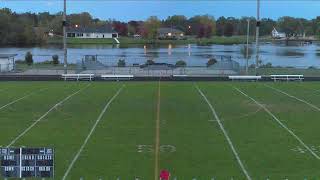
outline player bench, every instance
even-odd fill
[[[104,80],[117,80],[115,81],[124,80],[130,80],[134,78],[134,76],[132,75],[101,75],[101,79]]]
[[[304,79],[304,75],[270,75],[271,79],[275,81],[275,82],[278,81],[303,81]]]
[[[262,79],[262,76],[228,76],[229,79],[233,81],[236,80],[253,81],[257,81]]]
[[[75,81],[83,80],[87,80],[92,81],[94,78],[94,74],[62,74],[61,76],[65,81],[70,80],[77,80]]]
[[[180,77],[178,78],[184,77],[188,77],[188,75],[172,75],[172,77]]]

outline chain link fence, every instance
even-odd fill
[[[215,63],[209,66],[206,64],[209,58],[204,58],[200,65],[194,65],[188,61],[185,62],[189,64],[184,65],[174,64],[181,59],[170,59],[166,61],[160,61],[153,58],[155,57],[148,57],[137,59],[138,58],[122,57],[112,57],[105,55],[87,55],[73,64],[68,64],[68,73],[91,73],[99,75],[104,74],[119,74],[141,76],[167,76],[178,75],[201,76],[215,76],[220,77],[231,75],[260,75],[265,76],[277,74],[282,75],[289,75],[293,74],[298,75],[303,75],[307,77],[320,77],[320,67],[310,66],[273,66],[270,64],[261,64],[259,68],[255,68],[253,64],[249,65],[248,70],[246,67],[246,61],[242,59],[237,58],[235,62],[232,57],[222,56],[209,57],[216,59]],[[64,68],[63,64],[57,64],[55,65],[48,61],[46,61],[39,63],[33,63],[31,66],[24,63],[18,62],[14,64],[0,64],[0,71],[3,75],[4,73],[26,75],[60,75],[64,73]],[[149,60],[153,60],[155,64],[145,64]],[[119,60],[125,61],[119,64]]]

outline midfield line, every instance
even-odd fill
[[[155,163],[154,170],[155,180],[158,180],[159,170],[159,155],[160,137],[160,116],[161,98],[161,82],[159,79],[158,88],[157,109],[156,126],[155,144]]]
[[[283,123],[267,108],[262,104],[254,99],[255,98],[250,97],[250,96],[239,89],[235,87],[232,87],[236,90],[241,94],[246,97],[253,101],[254,103],[262,108],[284,129],[291,135],[304,147],[312,154],[315,158],[320,160],[320,157],[310,148],[305,144],[301,138],[300,138],[291,130]]]
[[[318,111],[320,111],[320,108],[313,104],[305,100],[299,98],[295,96],[288,94],[288,93],[281,90],[277,88],[273,87],[269,85],[264,84],[264,86],[265,86],[271,89],[287,96],[291,98],[301,102],[308,105],[309,106],[313,108]]]
[[[41,117],[34,121],[34,123],[33,123],[20,134],[5,147],[9,147],[11,146],[22,137],[30,130],[39,122],[44,118],[52,111],[54,110],[72,97],[79,93],[91,85],[92,84],[88,84],[88,85],[73,93],[67,96],[67,97],[60,101],[49,109],[46,113],[44,113]]]
[[[231,140],[221,121],[214,108],[210,102],[205,95],[197,85],[195,85],[195,86],[199,93],[203,98],[210,108],[212,112],[212,114],[215,118],[226,139],[234,155],[235,156],[238,163],[242,171],[246,177],[247,180],[251,180],[252,179],[249,174],[245,167],[244,168],[243,162],[242,162],[240,157]]]
[[[72,161],[69,165],[62,179],[63,180],[65,180],[73,167],[78,158],[88,142],[90,138],[94,132],[98,124],[101,120],[103,116],[114,100],[120,93],[125,86],[124,84],[115,94],[107,103],[104,107],[100,114],[99,115],[93,126],[90,131],[83,143],[77,153],[74,157]]]
[[[0,109],[1,110],[9,106],[22,100],[28,97],[29,97],[34,94],[37,93],[44,91],[50,88],[44,88],[37,91],[34,91],[28,94],[26,94],[26,95],[14,100],[10,102],[5,105],[1,106]]]

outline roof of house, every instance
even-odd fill
[[[104,27],[94,28],[81,27],[75,28],[67,28],[67,32],[72,33],[117,33],[116,30],[115,32],[111,26],[102,26]]]
[[[158,31],[158,33],[164,33],[162,34],[169,33],[183,33],[183,31],[173,28],[159,28]]]
[[[0,54],[0,58],[11,58],[17,56],[17,54]]]

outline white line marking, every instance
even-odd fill
[[[75,95],[79,93],[83,90],[90,86],[92,84],[88,84],[88,85],[73,93],[68,96],[64,99],[59,102],[53,106],[45,113],[39,118],[20,134],[6,146],[7,148],[11,146],[18,140],[23,136],[39,122],[48,115],[48,114],[59,106],[61,105],[69,99]]]
[[[46,90],[49,88],[43,88],[45,89],[41,89],[37,91],[34,91],[26,95],[15,100],[10,102],[7,104],[0,107],[0,111],[1,110],[13,104],[26,98],[38,92],[41,92]]]
[[[101,120],[106,111],[114,100],[120,93],[124,87],[126,85],[123,85],[116,93],[107,103],[101,112],[92,128],[91,129],[83,144],[81,146],[79,150],[75,156],[72,161],[69,165],[68,168],[63,177],[62,180],[65,180],[70,172],[73,166],[79,157],[81,153],[85,147],[89,140],[91,136],[95,130],[98,124]]]
[[[315,109],[318,111],[320,111],[320,108],[309,102],[307,102],[307,101],[294,96],[287,93],[281,90],[276,88],[269,85],[264,84],[264,86],[269,87],[267,88],[273,89],[273,90],[283,94],[289,97],[301,102],[306,104]]]
[[[291,130],[276,117],[272,112],[259,102],[254,99],[239,89],[235,87],[233,88],[238,91],[240,93],[246,97],[250,99],[255,103],[266,111],[276,122],[290,134],[303,146],[316,158],[320,160],[320,157],[310,148]]]
[[[238,163],[244,174],[248,180],[251,180],[251,178],[248,173],[243,164],[238,153],[235,148],[231,140],[220,119],[215,110],[210,102],[204,94],[196,84],[195,86],[200,94],[206,102],[210,108],[212,112],[212,113],[220,127],[224,135],[227,140],[230,147],[233,153],[236,158]]]

